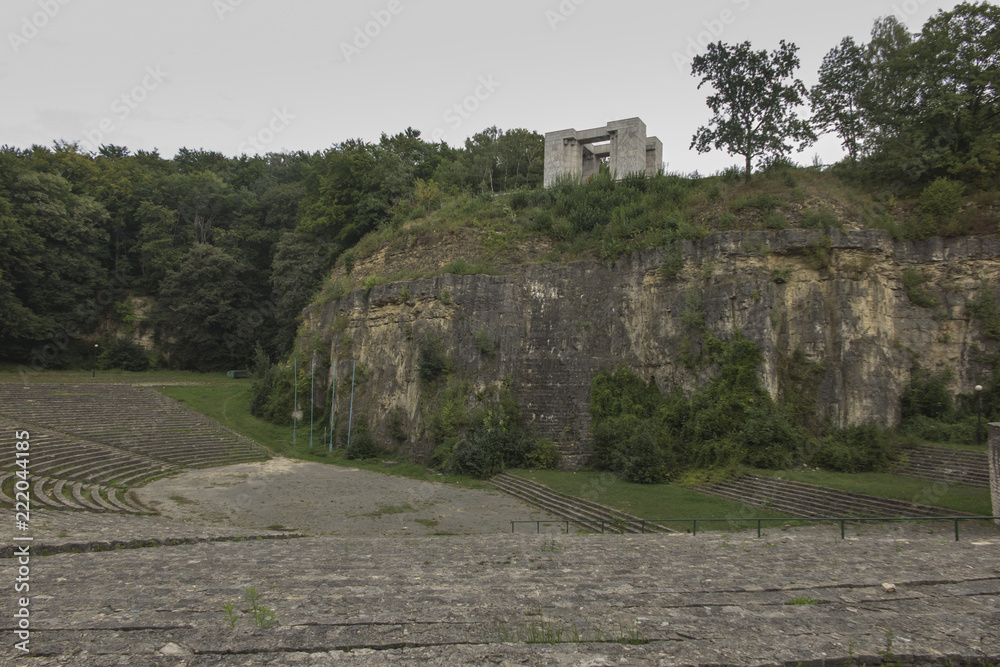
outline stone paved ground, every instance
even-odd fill
[[[848,540],[840,540],[839,530],[829,526],[735,534],[600,536],[509,535],[433,536],[328,536],[280,541],[211,543],[41,557],[32,559],[33,658],[14,657],[11,612],[4,613],[0,631],[2,664],[30,665],[415,664],[455,665],[770,664],[827,659],[876,659],[888,649],[906,661],[916,655],[923,661],[981,657],[1000,663],[1000,536],[994,527],[968,527],[957,544],[949,527],[850,528]],[[258,628],[243,597],[251,586],[264,593],[260,603],[276,612],[277,626]],[[525,642],[532,636],[570,640],[576,632],[585,640],[636,637],[649,642],[639,646],[589,642],[536,645]],[[231,629],[222,608],[228,602],[246,610]],[[15,563],[4,561],[0,581],[14,581]]]
[[[189,522],[204,522],[257,530],[275,526],[315,535],[395,535],[495,533],[510,532],[510,520],[545,519],[545,515],[525,504],[494,490],[473,490],[443,483],[432,483],[360,470],[283,458],[268,461],[197,470],[162,479],[136,490],[139,499],[165,516]]]
[[[71,513],[35,513],[31,524],[37,547],[150,538],[235,538],[282,533],[265,529],[276,524],[314,535],[299,539],[233,541],[32,556],[30,566],[31,655],[24,656],[14,650],[16,559],[0,559],[0,585],[7,588],[0,620],[0,665],[69,665],[517,665],[840,664],[881,661],[886,651],[915,664],[965,664],[978,658],[1000,665],[1000,530],[992,524],[967,524],[956,544],[951,524],[849,526],[847,541],[833,525],[733,534],[601,536],[509,534],[509,518],[522,518],[531,511],[498,494],[281,460],[198,472],[162,480],[140,492],[159,504],[165,517],[129,517]],[[252,587],[264,595],[258,603],[276,612],[274,627],[258,627],[246,595]],[[13,545],[12,516],[5,510],[0,540]],[[233,603],[234,628],[223,608]],[[623,638],[642,640],[637,646],[617,642]]]

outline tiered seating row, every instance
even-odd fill
[[[96,484],[86,484],[79,481],[33,476],[30,479],[30,507],[32,511],[42,508],[54,510],[69,510],[99,512],[119,512],[136,514],[151,513],[149,509],[142,505],[134,496],[123,489]],[[11,506],[15,504],[14,484],[16,480],[14,472],[0,472],[0,502]]]
[[[119,486],[138,485],[177,471],[179,466],[147,457],[138,455],[116,448],[45,429],[31,428],[30,470],[33,475],[60,478],[104,485]],[[14,452],[15,444],[13,440],[4,439],[0,444],[0,469],[9,468],[16,459]],[[0,419],[0,428],[10,432],[19,429],[14,423]]]
[[[269,457],[264,449],[207,418],[149,389],[118,385],[22,385],[0,384],[0,427],[10,432],[30,430],[29,467],[34,508],[107,512],[150,512],[127,493],[127,488],[187,469],[263,460]],[[9,438],[0,439],[0,504],[12,505],[16,467],[15,442]]]
[[[31,423],[55,431],[178,466],[201,467],[267,459],[267,454],[254,444],[225,429],[211,420],[149,389],[118,385],[0,385],[0,414],[21,423]]]

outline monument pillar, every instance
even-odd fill
[[[990,483],[992,499],[993,516],[1000,517],[1000,423],[990,423],[988,426],[989,433],[988,440],[988,453],[990,469]],[[995,522],[1000,526],[1000,518]]]
[[[555,184],[561,178],[580,179],[584,168],[583,164],[584,156],[583,146],[578,142],[576,137],[577,133],[575,128],[561,131],[548,133],[545,136],[544,180],[545,188]]]
[[[579,131],[571,129],[545,133],[544,185],[549,188],[565,178],[577,182],[583,181],[599,173],[602,161],[606,159],[609,170],[613,178],[619,181],[629,176],[645,174],[649,178],[656,176],[662,168],[663,144],[657,137],[646,137],[646,124],[639,117],[610,122],[606,126]]]
[[[606,129],[611,135],[611,144],[610,169],[613,176],[619,180],[631,175],[646,173],[647,169],[646,149],[647,145],[646,126],[638,117],[626,120],[609,122]]]

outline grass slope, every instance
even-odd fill
[[[486,488],[484,482],[463,476],[447,476],[427,471],[422,465],[399,462],[388,468],[384,460],[360,461],[345,459],[343,450],[326,451],[324,426],[318,424],[310,450],[308,421],[298,427],[294,445],[292,429],[271,424],[250,414],[248,380],[230,380],[223,374],[203,374],[173,371],[153,371],[142,373],[102,370],[94,380],[90,371],[46,371],[26,378],[27,382],[76,384],[89,383],[119,383],[148,385],[283,456],[368,470],[422,480],[459,484],[471,488]],[[627,483],[610,474],[588,471],[515,471],[520,475],[566,494],[585,498],[647,519],[724,519],[717,523],[700,525],[699,529],[735,530],[752,526],[757,518],[777,518],[781,515],[767,510],[706,495],[690,489],[669,485],[644,485]],[[988,515],[992,513],[989,491],[953,484],[942,490],[928,481],[881,473],[844,474],[821,471],[771,471],[759,470],[760,474],[850,491],[944,507],[974,514]],[[24,381],[15,369],[0,369],[0,382],[17,383]],[[689,523],[670,526],[680,530],[691,529]]]
[[[562,471],[532,471],[518,470],[515,474],[544,485],[562,493],[583,498],[646,519],[687,519],[687,522],[667,522],[666,526],[679,530],[692,529],[691,519],[722,519],[700,525],[698,529],[725,530],[737,530],[746,529],[756,525],[755,519],[780,518],[784,516],[769,510],[727,500],[673,485],[644,485],[625,482],[611,474],[589,471],[568,472]]]
[[[332,452],[328,451],[329,445],[324,441],[328,434],[323,424],[315,424],[311,447],[308,421],[300,423],[294,434],[291,427],[277,426],[250,414],[249,382],[243,379],[242,384],[234,386],[199,386],[195,387],[173,386],[155,387],[161,392],[266,447],[273,452],[287,457],[373,471],[421,480],[460,484],[469,488],[484,488],[485,484],[481,481],[466,477],[441,475],[428,471],[422,466],[398,460],[388,468],[386,462],[394,458],[390,455],[377,460],[362,461],[346,459],[343,450],[335,448]]]
[[[986,516],[993,515],[989,490],[956,484],[938,485],[930,481],[884,473],[840,473],[824,471],[785,471],[753,470],[756,474],[832,488],[921,504],[947,508],[969,513]]]

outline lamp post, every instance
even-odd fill
[[[977,384],[975,388],[977,399],[977,446],[981,446],[981,416],[982,412],[981,405],[981,393],[983,390],[983,386]]]
[[[94,345],[93,357],[92,376],[93,379],[96,379],[96,365],[97,351],[99,346],[96,342]]]

